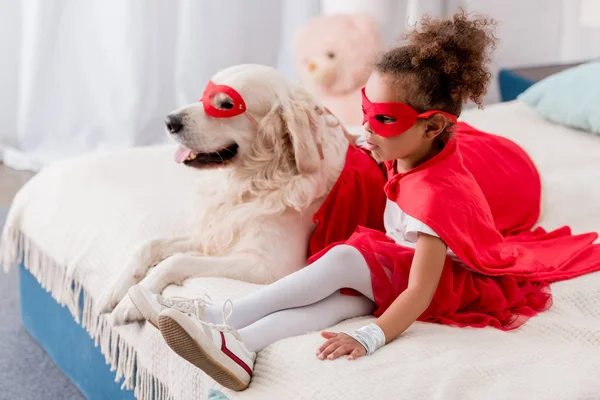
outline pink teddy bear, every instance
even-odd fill
[[[360,90],[365,84],[372,70],[372,65],[381,49],[381,41],[378,23],[371,17],[365,14],[355,14],[351,15],[327,15],[313,18],[296,33],[294,42],[296,67],[302,84],[309,90],[337,117],[347,126],[362,126],[361,97]]]

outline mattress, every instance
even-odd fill
[[[554,306],[516,331],[503,332],[493,329],[463,329],[417,322],[400,338],[371,356],[352,362],[343,359],[323,362],[316,359],[315,351],[322,341],[317,332],[282,340],[271,345],[258,355],[253,382],[246,391],[238,393],[219,388],[212,380],[170,351],[153,327],[134,325],[117,329],[109,325],[102,328],[110,334],[111,341],[103,342],[88,322],[85,329],[97,340],[73,340],[65,350],[64,336],[81,334],[85,330],[72,320],[51,332],[26,322],[26,327],[89,398],[115,398],[115,391],[108,396],[97,388],[107,388],[107,361],[125,380],[126,386],[135,387],[137,398],[207,399],[210,389],[219,389],[230,399],[343,399],[388,398],[433,399],[518,399],[523,398],[570,399],[600,398],[600,274],[596,273],[568,281],[553,284]],[[106,198],[107,210],[94,210],[100,214],[66,227],[60,225],[67,213],[80,213],[85,204],[59,193],[48,194],[44,199],[29,198],[18,217],[12,218],[25,226],[29,239],[53,260],[52,267],[66,270],[87,257],[94,260],[99,269],[114,271],[120,258],[100,260],[92,248],[85,248],[73,255],[59,243],[76,243],[84,235],[98,235],[97,245],[111,243],[117,253],[127,246],[127,241],[144,233],[129,234],[125,225],[116,242],[114,233],[102,233],[101,221],[138,213],[140,224],[151,216],[162,223],[181,224],[184,218],[165,214],[165,204],[183,213],[190,205],[178,204],[191,181],[168,175],[180,171],[171,166],[172,147],[139,149],[120,155],[95,156],[93,175],[86,157],[61,164],[59,172],[42,172],[26,189],[32,194],[44,184],[74,185],[88,178],[98,183],[91,195]],[[551,229],[568,223],[575,232],[600,231],[600,138],[546,122],[518,101],[465,112],[462,119],[477,128],[510,138],[525,148],[535,161],[543,176],[543,212],[540,225]],[[76,315],[86,321],[86,305],[64,302],[64,288],[43,281],[49,274],[34,264],[41,258],[26,256],[25,265],[53,296],[69,307],[63,308],[37,293],[34,281],[23,291],[24,321],[36,321],[54,315],[56,319]],[[189,279],[183,286],[167,288],[167,295],[191,296],[206,293],[217,299],[242,296],[257,289],[258,285],[218,278]],[[178,193],[152,192],[152,187],[130,185],[142,174],[153,174],[155,185],[163,184]],[[354,329],[370,321],[371,316],[340,322],[333,330]],[[115,192],[129,199],[144,199],[151,193],[158,198],[149,203],[115,199]],[[94,299],[94,293],[73,274],[73,284]],[[40,241],[36,235],[43,229],[53,229],[53,240]],[[138,350],[143,347],[154,350],[149,358],[139,357]],[[33,210],[45,212],[44,218],[32,218]],[[184,225],[170,226],[169,232],[178,232]],[[66,368],[67,363],[78,370],[76,374]],[[100,224],[95,231],[88,228],[94,223]],[[131,392],[123,392],[124,398],[131,398]],[[111,348],[116,337],[118,346]]]
[[[121,390],[121,384],[115,381],[115,374],[105,362],[104,357],[86,331],[74,319],[68,308],[60,306],[47,291],[42,288],[34,276],[21,264],[19,274],[19,287],[21,302],[21,319],[24,326],[30,334],[45,350],[53,361],[70,380],[74,383],[87,399],[93,400],[98,399],[131,400],[135,398],[132,390]]]

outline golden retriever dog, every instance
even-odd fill
[[[122,269],[97,304],[99,312],[110,312],[125,298],[112,314],[116,324],[142,319],[126,295],[129,288],[138,283],[154,293],[159,293],[169,284],[178,284],[190,277],[224,277],[255,283],[268,284],[306,266],[308,241],[315,227],[312,218],[337,180],[343,168],[349,144],[349,138],[342,125],[303,88],[289,81],[273,68],[259,65],[239,65],[221,71],[212,78],[207,89],[212,87],[214,96],[204,96],[201,102],[188,105],[169,114],[166,123],[172,138],[180,144],[175,158],[192,168],[220,168],[207,174],[198,190],[198,198],[193,200],[198,206],[194,231],[187,236],[150,241],[136,252],[134,256]],[[234,93],[218,88],[233,87]]]

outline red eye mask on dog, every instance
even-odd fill
[[[246,110],[246,105],[241,95],[236,90],[229,86],[225,85],[216,85],[211,81],[209,81],[201,99],[206,114],[215,118],[228,118],[243,114]],[[212,98],[221,93],[227,95],[233,101],[233,107],[230,109],[217,109],[212,103]]]
[[[382,137],[390,137],[402,134],[409,129],[416,123],[418,119],[425,119],[430,117],[435,114],[441,114],[447,118],[450,122],[455,123],[458,121],[456,116],[440,110],[431,110],[420,114],[407,104],[398,102],[372,103],[366,96],[364,87],[362,89],[363,124],[368,121],[373,132]],[[384,123],[377,120],[376,116],[386,116],[394,118],[395,122]]]

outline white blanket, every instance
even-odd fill
[[[2,237],[0,259],[6,266],[18,261],[24,253],[27,267],[60,303],[66,304],[98,342],[109,363],[117,370],[117,378],[126,377],[125,385],[132,387],[134,366],[137,362],[136,396],[149,399],[154,385],[158,399],[204,399],[209,388],[219,388],[212,380],[173,353],[163,342],[159,333],[147,324],[113,328],[102,318],[93,318],[92,304],[137,246],[150,238],[185,233],[193,205],[194,181],[206,174],[178,165],[172,161],[174,147],[169,146],[137,149],[70,160],[52,165],[31,180],[16,197]],[[519,329],[508,333],[492,329],[462,329],[417,322],[400,338],[371,356],[352,362],[346,360],[318,361],[314,353],[322,340],[317,332],[280,341],[270,346],[259,354],[251,387],[238,394],[220,388],[231,399],[505,399],[567,399],[600,398],[600,272],[569,281],[553,284],[554,306]],[[600,138],[554,125],[542,120],[520,103],[495,105],[484,111],[468,111],[463,119],[481,129],[507,136],[522,145],[532,156],[542,172],[544,181],[544,212],[541,226],[552,228],[568,223],[577,232],[600,230]],[[205,292],[217,299],[241,296],[257,289],[257,285],[223,279],[190,279],[181,287],[167,287],[167,295],[194,296]],[[363,325],[370,317],[340,323],[334,330],[349,329]],[[75,300],[82,289],[84,294],[84,309],[80,311]]]

